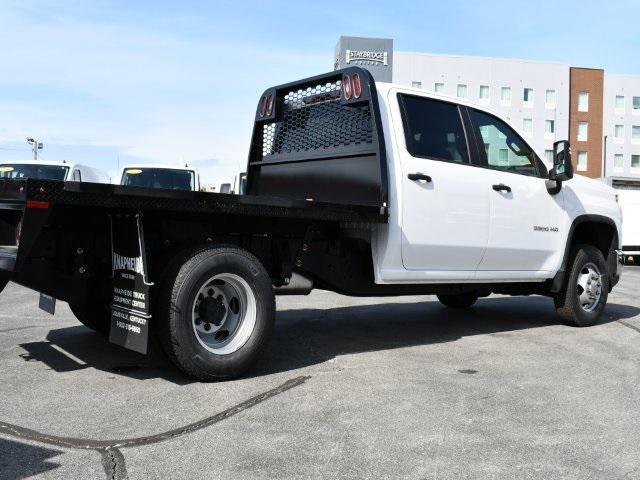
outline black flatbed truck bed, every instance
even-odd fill
[[[373,229],[388,219],[386,157],[375,83],[368,72],[356,67],[267,89],[257,108],[247,168],[247,195],[175,191],[88,183],[39,180],[0,180],[0,290],[11,280],[69,304],[75,316],[88,327],[110,334],[110,341],[141,352],[146,351],[149,328],[157,333],[166,353],[185,373],[207,380],[237,376],[253,364],[268,340],[275,316],[274,293],[307,293],[314,287],[355,295],[409,293],[412,287],[375,285],[371,243]],[[346,99],[341,84],[347,76],[359,82],[358,94]],[[253,318],[252,336],[238,340],[246,322],[238,318]],[[198,294],[192,282],[206,282]]]

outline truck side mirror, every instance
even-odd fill
[[[571,150],[569,141],[564,140],[562,141],[558,141],[553,144],[553,166],[551,170],[549,170],[549,179],[557,182],[561,182],[569,180],[573,177],[573,166],[571,162]]]

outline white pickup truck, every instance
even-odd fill
[[[109,332],[111,342],[145,353],[149,331],[155,332],[169,358],[185,372],[204,381],[237,376],[253,365],[266,346],[275,323],[275,294],[306,294],[316,287],[354,296],[435,294],[449,308],[468,308],[488,294],[543,295],[552,298],[562,320],[583,327],[596,323],[621,273],[619,244],[622,215],[613,189],[600,182],[574,175],[568,142],[555,142],[554,165],[547,166],[510,124],[485,108],[461,100],[390,84],[376,83],[366,69],[350,68],[267,89],[258,103],[249,155],[245,196],[83,184],[70,187],[54,183],[0,181],[0,266],[5,281],[12,280],[69,303],[80,322],[98,331]]]

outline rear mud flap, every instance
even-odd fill
[[[149,323],[151,319],[151,312],[149,302],[149,294],[152,284],[147,277],[145,248],[141,214],[135,215],[111,215],[112,273],[112,283],[113,293],[111,307],[111,320],[109,341],[126,348],[143,354],[147,352],[149,329]]]

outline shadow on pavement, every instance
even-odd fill
[[[28,478],[58,468],[61,464],[50,461],[51,458],[61,455],[62,451],[30,445],[16,441],[0,438],[0,478],[15,479],[15,480]]]
[[[434,301],[405,304],[391,303],[329,309],[304,309],[278,312],[274,337],[262,367],[254,375],[282,372],[324,362],[340,355],[382,350],[455,341],[467,336],[509,332],[561,324],[551,300],[544,297],[533,296],[525,297],[480,299],[474,307],[468,310],[449,309]],[[640,308],[625,305],[609,304],[599,323],[603,324],[640,315]]]
[[[20,355],[25,361],[40,361],[56,372],[68,372],[89,368],[93,368],[114,374],[141,380],[160,378],[179,385],[185,385],[191,383],[190,379],[176,369],[156,344],[150,338],[149,351],[146,356],[125,349],[108,342],[107,338],[83,326],[77,326],[50,330],[45,341],[34,342],[19,344],[26,352]]]
[[[368,305],[321,309],[298,309],[278,311],[274,336],[265,358],[252,376],[282,372],[322,363],[339,355],[456,341],[461,338],[476,335],[499,333],[556,325],[559,321],[551,300],[543,297],[482,298],[471,310],[449,309],[434,301],[411,303],[377,303]],[[46,342],[33,342],[20,345],[27,351],[21,357],[28,361],[41,361],[57,372],[67,372],[91,367],[104,371],[137,379],[161,378],[181,386],[193,382],[176,369],[164,355],[156,343],[150,341],[150,354],[144,356],[111,344],[102,336],[82,326],[50,330]],[[609,303],[600,323],[630,318],[640,314],[640,308]]]

